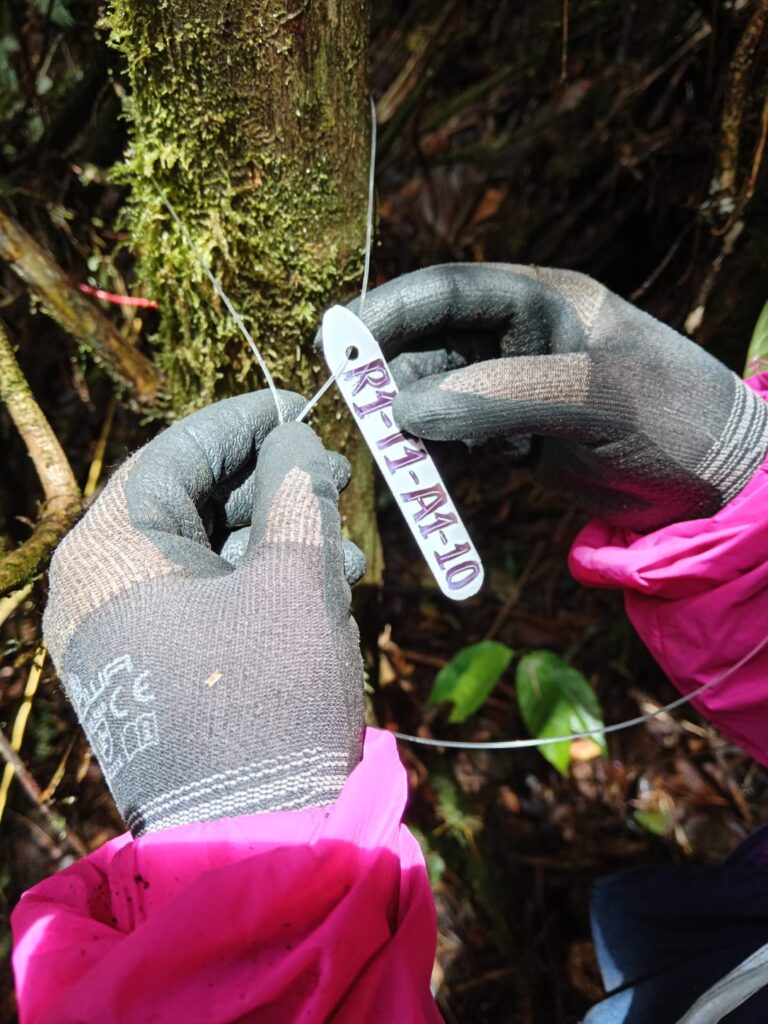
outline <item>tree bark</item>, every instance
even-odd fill
[[[324,307],[353,296],[361,280],[365,231],[369,125],[366,81],[368,16],[366,0],[162,0],[112,0],[108,20],[112,43],[125,57],[132,90],[127,102],[132,147],[121,175],[132,186],[126,216],[146,292],[159,301],[162,320],[156,343],[172,412],[179,415],[227,395],[265,386],[255,362],[163,206],[152,178],[160,184],[207,262],[245,320],[279,385],[310,396],[326,374],[311,342]],[[354,465],[353,486],[345,508],[350,532],[371,559],[375,545],[372,469],[335,396],[326,399],[313,421],[328,444],[345,453]]]

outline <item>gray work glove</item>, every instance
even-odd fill
[[[327,452],[307,425],[292,422],[278,427],[274,404],[268,391],[226,400],[173,425],[121,467],[87,515],[62,542],[53,559],[43,635],[124,819],[134,834],[259,811],[332,803],[360,758],[363,727],[363,671],[356,625],[350,615],[350,598],[337,507],[339,488],[346,483],[350,469],[344,457]],[[251,525],[250,536],[237,566],[219,553],[233,532]],[[299,396],[281,392],[286,418],[296,415],[304,403]],[[348,560],[348,576],[359,577],[363,565],[359,552]]]
[[[494,437],[533,436],[535,476],[589,511],[617,525],[647,532],[671,522],[714,514],[746,485],[768,450],[768,407],[729,370],[691,341],[627,303],[590,278],[576,272],[500,264],[472,265],[435,266],[391,281],[368,294],[362,318],[384,349],[402,389],[392,408],[399,427],[427,439],[481,441]]]

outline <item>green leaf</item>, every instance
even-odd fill
[[[436,797],[436,808],[438,816],[442,821],[441,828],[465,849],[470,848],[477,833],[482,829],[483,823],[482,819],[468,810],[466,797],[460,790],[456,781],[451,775],[431,772],[430,781]]]
[[[762,310],[754,329],[747,355],[744,377],[748,378],[760,372],[768,371],[768,302]]]
[[[449,717],[449,723],[459,723],[465,721],[483,704],[510,663],[514,652],[504,644],[493,641],[488,641],[469,646],[461,651],[438,673],[428,699],[429,704],[451,702],[454,706]]]
[[[427,868],[430,884],[433,890],[438,889],[447,866],[445,861],[439,852],[431,846],[430,841],[421,829],[409,822],[408,829],[420,845]]]
[[[39,96],[42,96],[49,92],[53,85],[53,79],[42,71],[37,75],[36,86],[36,91]]]
[[[53,24],[60,28],[70,28],[75,24],[75,20],[69,10],[66,0],[49,0],[36,0],[36,5],[40,13],[45,16],[48,16]]]
[[[634,821],[641,827],[652,834],[663,837],[667,833],[668,825],[668,816],[665,812],[658,810],[653,811],[641,810],[635,810],[632,816]]]
[[[525,724],[532,736],[539,739],[599,729],[604,725],[601,707],[593,689],[582,673],[551,652],[538,650],[523,657],[518,666],[516,676],[516,688],[519,705]],[[569,771],[571,740],[538,746],[542,755],[564,776]],[[604,736],[598,733],[592,737],[604,755],[608,752]]]

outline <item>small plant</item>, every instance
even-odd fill
[[[449,716],[449,723],[462,723],[478,710],[486,700],[514,657],[514,651],[501,642],[486,641],[464,648],[438,673],[427,702],[431,704],[449,702],[454,704]]]
[[[758,373],[768,371],[768,303],[766,303],[761,312],[754,329],[747,354],[744,376],[748,378]]]
[[[536,651],[523,656],[517,664],[515,685],[518,704],[525,724],[532,738],[543,739],[575,733],[591,733],[597,751],[605,757],[608,748],[600,731],[605,725],[599,701],[591,685],[581,672],[550,651]],[[514,651],[503,643],[489,641],[476,644],[463,649],[437,674],[427,702],[433,704],[446,702],[452,704],[448,720],[452,724],[464,722],[482,706],[514,658]],[[571,758],[572,741],[567,741],[543,744],[537,749],[563,776],[568,774]]]
[[[574,733],[592,733],[604,727],[602,709],[593,688],[583,674],[550,651],[537,651],[524,656],[518,664],[516,676],[516,693],[523,719],[532,736],[541,739]],[[572,741],[542,745],[537,749],[562,775],[567,775],[570,765]],[[603,733],[595,732],[591,737],[603,755],[608,753]]]

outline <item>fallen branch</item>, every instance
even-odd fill
[[[43,569],[52,552],[74,521],[74,516],[65,528],[59,519],[44,514],[38,521],[31,537],[11,553],[4,556],[0,562],[0,595],[7,594],[26,580],[30,579]]]
[[[754,88],[752,73],[758,51],[768,19],[768,0],[758,0],[754,10],[735,49],[729,65],[729,76],[721,123],[721,134],[716,173],[710,189],[715,197],[715,212],[728,218],[729,227],[735,219],[734,213],[737,207],[744,208],[745,202],[737,202],[737,180],[739,171],[742,128],[745,110]],[[762,147],[758,146],[758,151],[762,156]]]
[[[43,302],[47,311],[67,333],[88,348],[115,380],[128,387],[139,403],[151,404],[156,400],[160,383],[159,373],[151,361],[121,336],[113,324],[69,280],[64,272],[32,237],[15,220],[0,210],[0,256]]]
[[[55,546],[73,524],[81,509],[81,497],[75,477],[59,442],[36,402],[16,358],[4,329],[0,325],[0,398],[7,406],[9,413],[25,444],[40,479],[45,501],[42,513],[31,537],[17,548],[0,560],[0,597],[25,583],[40,570]]]
[[[712,235],[722,238],[721,250],[712,262],[699,289],[696,300],[685,321],[685,331],[692,335],[703,322],[708,302],[723,264],[734,249],[736,242],[745,227],[744,213],[753,195],[764,154],[768,132],[768,98],[763,101],[759,132],[748,173],[741,188],[738,182],[742,143],[742,130],[745,113],[755,87],[753,70],[759,63],[759,51],[768,23],[768,0],[758,0],[730,60],[728,80],[723,108],[716,170],[710,185],[710,198],[703,208]]]
[[[23,695],[23,699],[15,717],[10,740],[11,749],[17,754],[19,754],[35,696],[37,692],[42,675],[47,653],[45,645],[41,643],[36,650],[28,676]],[[16,764],[6,760],[5,768],[0,779],[0,823],[3,817],[11,784],[17,769]],[[43,803],[41,796],[37,797],[38,802]]]
[[[450,0],[444,6],[442,12],[430,25],[426,26],[420,35],[418,44],[394,80],[376,104],[376,118],[379,125],[384,125],[393,119],[424,75],[434,48],[442,33],[452,17],[455,0]]]
[[[48,827],[60,843],[64,844],[77,857],[87,856],[88,850],[82,839],[73,831],[69,829],[64,819],[54,813],[49,803],[41,800],[42,792],[36,781],[12,746],[5,734],[0,729],[0,758],[13,767],[15,776],[29,799],[42,816]]]
[[[0,598],[0,628],[26,599],[32,591],[32,584],[31,581],[7,596]]]

